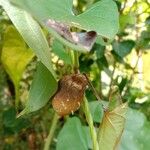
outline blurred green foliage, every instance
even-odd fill
[[[111,44],[107,43],[107,39],[103,37],[103,42],[97,40],[90,52],[85,54],[79,52],[79,57],[80,71],[88,74],[93,85],[96,89],[101,99],[104,99],[104,106],[106,107],[111,95],[111,88],[115,85],[117,85],[119,94],[122,100],[129,103],[129,107],[127,114],[127,119],[124,132],[121,140],[121,144],[118,147],[119,150],[149,150],[150,130],[150,70],[149,72],[150,56],[150,2],[147,0],[115,0],[119,13],[120,28],[115,38],[113,39]],[[47,103],[47,105],[38,111],[21,118],[16,118],[15,101],[14,103],[16,86],[19,93],[18,100],[19,98],[19,112],[23,109],[26,103],[29,92],[29,86],[31,83],[36,66],[37,60],[34,55],[38,53],[39,60],[41,55],[40,50],[34,54],[19,34],[12,23],[4,10],[0,6],[0,90],[0,145],[2,150],[24,149],[28,149],[32,150],[37,149],[43,149],[43,144],[49,129],[54,111],[51,106],[51,101]],[[81,150],[92,149],[92,142],[89,133],[89,128],[86,123],[84,115],[79,110],[72,116],[71,114],[69,119],[65,118],[60,119],[51,145],[51,149],[66,150],[70,150],[77,149]],[[50,50],[52,54],[52,65],[56,73],[58,80],[66,71],[71,72],[71,67],[72,63],[70,57],[67,57],[73,55],[69,53],[70,49],[52,36],[50,36],[49,42]],[[95,127],[98,128],[104,114],[102,106],[96,99],[91,90],[87,89],[86,92],[86,96],[88,100]],[[99,0],[74,0],[74,14],[80,14],[85,11],[94,3],[99,2]],[[38,76],[39,85],[35,85],[39,88],[35,91],[44,91],[38,87],[40,87],[40,80],[45,86],[48,73],[47,76]],[[39,93],[32,92],[35,94],[32,99],[36,98],[36,100],[40,97]],[[56,83],[49,85],[49,90],[55,91],[50,87],[55,88]],[[108,31],[103,35],[112,36]],[[98,25],[96,19],[94,18],[94,25]],[[19,72],[17,65],[21,63],[23,67],[19,67]],[[6,54],[10,56],[5,59],[4,56]],[[89,19],[90,24],[93,22]],[[48,37],[47,32],[44,34]],[[16,59],[18,55],[20,59]],[[32,101],[32,105],[36,101]],[[39,109],[44,105],[40,105]],[[85,29],[88,25],[88,24],[87,22]]]

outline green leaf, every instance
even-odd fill
[[[61,149],[68,150],[77,150],[75,149],[82,150],[87,150],[88,148],[89,143],[87,142],[90,141],[87,136],[85,132],[86,128],[85,130],[83,126],[82,127],[80,120],[76,117],[72,117],[74,118],[69,118],[60,132],[58,136],[58,140],[56,150],[63,150]],[[89,134],[89,131],[88,132]]]
[[[54,29],[59,30],[58,28],[59,24],[62,27],[60,23],[62,23],[67,26],[71,26],[75,27],[89,31],[94,31],[99,35],[103,36],[109,39],[113,38],[118,31],[119,25],[118,12],[116,4],[111,0],[102,0],[92,5],[91,7],[81,14],[76,16],[73,14],[72,5],[72,0],[64,0],[62,4],[62,0],[46,0],[48,1],[36,0],[32,1],[28,0],[11,0],[13,3],[18,5],[28,11],[40,22],[45,26],[50,26],[49,31],[51,34],[57,38],[66,45],[74,49],[85,51],[84,43],[83,45],[78,45],[73,42],[71,42],[62,38],[62,35],[58,35]],[[48,20],[50,20],[51,24],[49,25]],[[53,20],[57,21],[58,22],[53,22]],[[63,32],[62,30],[61,33]]]
[[[120,94],[119,87],[117,86],[112,86],[111,89],[111,91],[109,95],[109,103],[108,107],[109,111],[111,111],[121,104],[122,104],[122,99]]]
[[[17,118],[16,120],[16,111],[14,107],[10,107],[10,108],[6,110],[3,112],[3,117],[2,115],[4,128],[3,130],[5,131],[3,131],[5,134],[16,133],[20,132],[23,128],[26,128],[31,124],[28,119],[22,118]]]
[[[104,55],[105,51],[105,46],[100,45],[99,43],[95,43],[94,47],[93,45],[93,50],[97,51],[96,52],[97,59],[101,59]]]
[[[124,128],[125,122],[125,116],[127,109],[127,103],[126,103],[119,106],[113,110],[111,111],[106,111],[104,115],[103,120],[100,126],[99,136],[98,138],[100,150],[112,150],[116,149],[117,146],[121,138],[122,133]]]
[[[12,108],[12,107],[8,109],[3,112],[3,123],[4,125],[9,127],[13,125],[14,121],[16,118],[16,112],[15,108]]]
[[[93,121],[98,123],[102,121],[103,115],[104,111],[103,113],[103,108],[101,102],[97,101],[92,101],[94,102],[89,102],[90,111],[93,119]]]
[[[27,49],[24,41],[20,35],[13,26],[9,26],[5,32],[4,43],[1,56],[2,62],[3,63],[6,70],[12,80],[15,85],[17,85],[21,78],[25,68],[28,63],[30,62],[34,55],[31,49]]]
[[[13,82],[15,87],[16,97],[16,106],[18,105],[19,91],[19,83],[21,79],[26,66],[30,62],[34,55],[30,48],[28,50],[24,41],[20,35],[13,26],[9,26],[6,30],[4,37],[4,43],[1,55],[1,59],[3,64],[6,71],[9,75],[9,76]]]
[[[150,146],[150,122],[146,120],[146,118],[143,113],[142,113],[136,110],[130,109],[129,109],[127,113],[127,118],[124,132],[122,136],[121,143],[119,147],[119,150],[148,150]]]
[[[45,106],[48,101],[49,101],[51,96],[53,96],[56,91],[57,87],[57,83],[50,71],[40,62],[37,67],[37,71],[36,71],[34,76],[33,79],[29,93],[29,98],[25,108],[18,116],[19,118],[22,115],[38,110],[44,106]]]
[[[134,13],[127,13],[129,14],[124,14],[120,15],[119,22],[120,20],[120,30],[123,31],[126,27],[128,25],[134,25],[136,22],[136,18]]]
[[[62,43],[61,43],[57,40],[56,39],[53,43],[52,48],[53,52],[57,55],[58,55],[60,59],[61,59],[67,64],[72,64],[71,60],[71,56],[70,56],[68,51],[67,53],[67,51],[64,47]]]
[[[100,35],[105,37],[109,39],[113,38],[118,31],[119,26],[118,19],[118,12],[116,4],[111,0],[102,0],[94,4],[88,9],[83,13],[77,16],[77,23],[79,23],[81,27],[82,28],[87,30],[91,30],[95,31]]]
[[[54,70],[53,70],[51,62],[50,63],[51,58],[48,44],[44,35],[42,31],[40,26],[38,24],[29,14],[22,10],[14,6],[9,3],[9,0],[2,0],[1,2],[0,0],[0,5],[2,5],[2,6],[7,13],[11,20],[15,26],[26,42],[29,46],[35,53],[37,56],[41,61],[49,70],[53,75],[54,77],[55,75]]]
[[[120,56],[122,58],[128,55],[131,51],[135,45],[135,42],[131,40],[125,40],[127,41],[118,42],[114,42],[113,44],[113,48],[116,54]]]
[[[87,126],[82,126],[85,136],[85,140],[87,143],[88,149],[92,149],[92,142],[90,134],[90,128]]]

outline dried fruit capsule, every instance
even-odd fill
[[[86,89],[87,84],[87,80],[85,76],[81,74],[70,74],[72,75],[67,75],[62,78],[59,82],[59,86],[57,91],[53,98],[52,103],[54,109],[60,116],[64,116],[70,114],[70,113],[74,113],[77,109],[79,109],[81,103],[83,99],[85,89]]]

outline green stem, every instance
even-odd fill
[[[90,112],[88,102],[85,96],[84,98],[83,104],[84,114],[85,112],[86,119],[88,123],[90,128],[90,132],[92,140],[93,146],[93,150],[99,150],[99,148],[97,140],[97,134],[95,128],[93,124],[93,120]]]
[[[77,51],[74,51],[74,69],[75,73],[78,73],[79,67],[79,56]]]
[[[53,117],[53,118],[50,130],[48,135],[45,141],[44,150],[48,150],[51,148],[49,148],[52,141],[53,137],[57,124],[59,117],[56,112]]]

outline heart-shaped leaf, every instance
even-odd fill
[[[77,35],[76,34],[74,38],[69,31],[67,26],[71,27],[72,26],[89,31],[94,31],[99,35],[103,36],[109,39],[113,38],[117,32],[119,27],[118,11],[117,8],[116,3],[111,0],[102,0],[92,5],[91,7],[81,14],[76,16],[73,14],[72,7],[72,0],[64,0],[62,4],[62,0],[46,0],[48,1],[36,0],[32,1],[28,0],[11,0],[13,3],[18,5],[28,11],[40,22],[45,26],[51,27],[49,29],[50,33],[60,40],[66,45],[74,49],[85,51],[89,50],[93,44],[93,41],[95,36],[91,36],[89,41],[88,44],[84,42],[82,43],[76,41],[73,39],[80,39],[80,36]],[[85,42],[89,35],[87,34],[82,37],[82,40]],[[65,37],[70,35],[71,39],[72,40],[67,40],[69,39]],[[63,31],[62,29],[60,33],[60,30],[63,26]],[[58,31],[59,28],[59,33]]]

